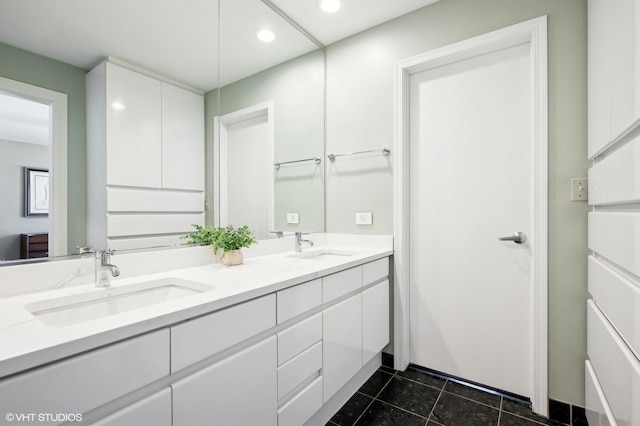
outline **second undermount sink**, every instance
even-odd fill
[[[178,278],[163,278],[119,287],[100,289],[86,293],[44,300],[27,304],[25,308],[32,314],[46,324],[53,327],[61,327],[73,325],[130,311],[213,290],[215,287]]]
[[[313,250],[305,251],[287,256],[289,257],[302,259],[317,260],[324,260],[334,258],[347,257],[352,256],[359,253],[352,251],[341,250],[327,249],[319,249]]]

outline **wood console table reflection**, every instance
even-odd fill
[[[48,233],[33,233],[31,234],[21,234],[21,259],[37,258],[48,257]]]

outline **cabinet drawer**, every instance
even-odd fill
[[[0,405],[9,411],[17,413],[84,413],[163,377],[169,375],[169,329],[165,329],[134,338],[83,354],[0,381]]]
[[[319,279],[305,283],[277,292],[277,320],[278,324],[288,320],[309,310],[321,305],[322,301],[322,281]]]
[[[600,261],[591,256],[588,260],[588,289],[597,304],[607,316],[618,332],[629,344],[636,355],[640,354],[640,283],[631,281]]]
[[[389,257],[383,258],[363,265],[363,285],[367,285],[380,279],[388,277],[389,273]]]
[[[222,351],[232,346],[275,326],[275,295],[272,294],[244,303],[171,327],[171,371],[175,372],[192,364]]]
[[[636,402],[640,400],[640,362],[631,352],[593,301],[588,300],[588,355],[598,380],[617,423],[623,425],[635,425],[640,424],[640,405]]]
[[[92,424],[94,426],[136,426],[140,425],[171,426],[172,422],[171,393],[171,388],[167,388],[159,392],[135,403]]]
[[[322,314],[319,313],[279,333],[278,334],[278,365],[281,365],[321,340],[322,338]]]
[[[323,303],[326,303],[361,287],[363,281],[362,266],[360,266],[333,274],[322,278],[322,291]]]
[[[322,377],[319,377],[297,395],[278,410],[278,426],[299,426],[303,424],[317,411],[322,407]]]
[[[590,361],[585,361],[585,409],[589,425],[594,426],[608,426],[615,425],[612,414],[600,385],[598,381]]]
[[[312,347],[289,361],[278,368],[278,399],[282,398],[301,384],[307,379],[320,371],[322,367],[322,342],[319,342]]]
[[[588,216],[588,248],[635,275],[640,277],[640,213],[634,212],[590,212]]]

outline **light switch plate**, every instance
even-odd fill
[[[588,178],[572,178],[571,181],[571,201],[588,201]]]
[[[355,221],[356,225],[372,225],[372,212],[357,212],[355,216]]]
[[[288,214],[287,212],[287,224],[299,224],[299,213],[293,213],[289,212]]]

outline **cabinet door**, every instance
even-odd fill
[[[162,83],[162,188],[204,191],[204,100],[203,96],[171,85],[166,83]]]
[[[170,340],[169,329],[162,329],[150,333],[103,347],[0,380],[0,409],[17,413],[85,413],[167,376],[169,372],[169,350]]]
[[[210,425],[232,425],[236,426],[277,425],[277,382],[276,337],[273,336],[265,340],[241,351],[178,382],[173,385],[173,426]]]
[[[171,426],[172,419],[171,414],[171,389],[167,388],[159,392],[143,399],[119,411],[92,424],[95,426],[134,426],[143,425],[166,426]]]
[[[107,185],[161,188],[161,82],[157,80],[107,62],[106,109],[107,126],[106,163]]]
[[[588,90],[589,94],[588,123],[589,140],[588,155],[591,158],[601,149],[618,136],[640,117],[640,17],[640,0],[589,0],[588,33]]]
[[[366,290],[362,294],[362,305],[363,349],[362,353],[363,361],[363,365],[373,358],[373,356],[382,350],[389,343],[389,281],[387,280],[376,285]]]
[[[361,294],[358,294],[323,311],[323,367],[324,399],[325,403],[362,368],[362,313]]]

